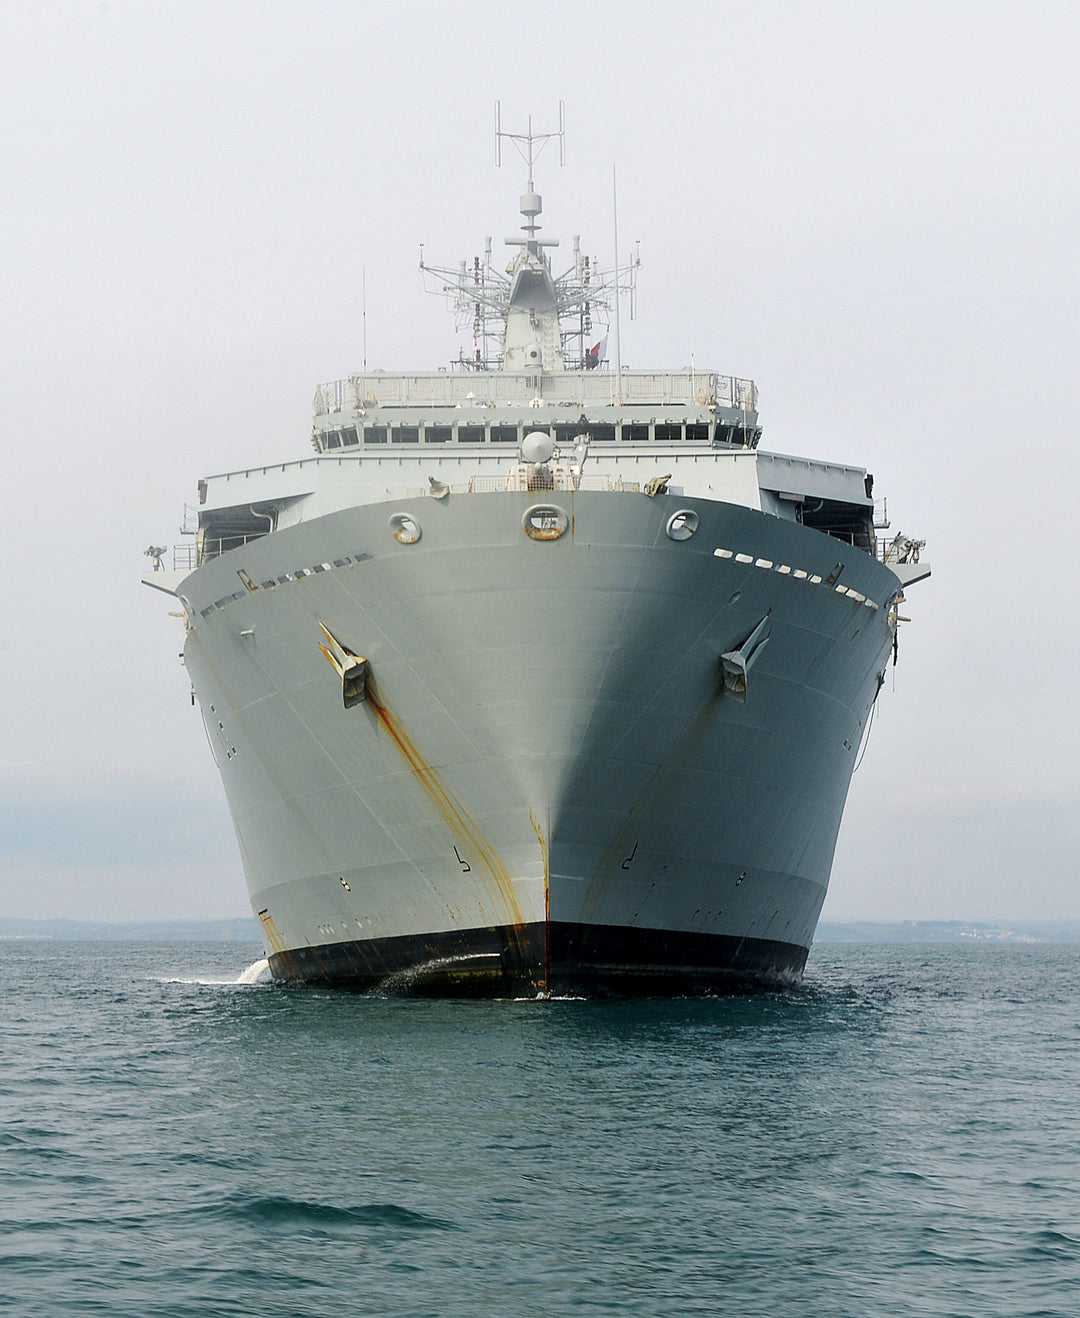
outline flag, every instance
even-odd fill
[[[586,351],[586,369],[594,369],[604,360],[607,350],[608,338],[606,334],[598,343]]]

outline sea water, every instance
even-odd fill
[[[721,1315],[877,1318],[1073,1315],[1080,1313],[1080,948],[1041,945],[835,946],[814,950],[802,988],[741,998],[630,1002],[440,1002],[276,986],[249,969],[260,949],[241,945],[6,942],[0,944],[0,1311],[11,1318],[395,1315]]]

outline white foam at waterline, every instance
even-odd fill
[[[150,977],[160,983],[184,984],[219,987],[250,986],[274,983],[267,958],[263,958],[250,965],[235,978],[195,976],[158,976]]]
[[[254,962],[240,974],[235,982],[244,985],[267,984],[272,982],[272,976],[267,958],[263,958]]]
[[[217,987],[236,986],[239,981],[231,978],[188,976],[149,976],[149,981],[165,984],[193,985]]]

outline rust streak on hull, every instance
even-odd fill
[[[516,928],[523,927],[526,922],[518,901],[513,880],[495,849],[480,827],[467,813],[433,767],[426,760],[391,708],[380,696],[373,681],[369,681],[367,705],[392,739],[415,776],[466,853],[481,871],[486,871],[507,914],[509,926]]]
[[[540,846],[543,865],[544,899],[544,928],[545,934],[544,957],[544,992],[550,991],[550,877],[549,846],[541,825],[532,810],[530,810],[530,821],[536,834]]]

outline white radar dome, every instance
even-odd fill
[[[530,463],[543,463],[549,461],[554,451],[554,440],[550,434],[540,431],[532,431],[524,436],[521,447],[521,456],[524,461]]]

